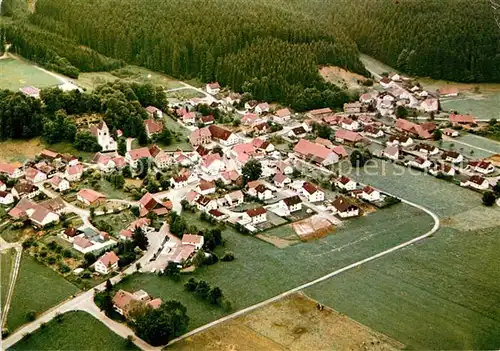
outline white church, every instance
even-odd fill
[[[113,151],[117,151],[117,143],[110,134],[109,129],[105,122],[101,121],[97,127],[93,126],[91,129],[91,133],[96,137],[99,144],[102,148],[103,152]]]

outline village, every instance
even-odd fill
[[[399,203],[400,199],[370,185],[358,182],[347,169],[362,169],[375,162],[388,162],[411,168],[484,194],[498,189],[498,158],[483,159],[454,146],[453,141],[463,130],[474,131],[483,123],[472,116],[440,112],[440,98],[458,95],[457,91],[428,92],[409,79],[393,74],[384,77],[359,96],[359,101],[345,104],[342,113],[326,108],[296,114],[286,107],[266,102],[242,101],[243,96],[223,89],[216,83],[206,84],[203,97],[170,102],[168,112],[153,106],[144,106],[149,118],[143,121],[148,137],[153,139],[174,124],[185,131],[187,147],[165,150],[152,141],[149,146],[137,147],[132,138],[126,138],[126,152],[120,156],[118,149],[119,139],[125,139],[121,131],[112,132],[103,120],[94,120],[89,130],[101,148],[89,162],[68,154],[44,148],[35,158],[21,164],[0,163],[0,204],[4,209],[8,230],[23,239],[23,248],[68,279],[88,289],[133,267],[140,272],[164,274],[173,270],[190,273],[202,262],[214,256],[206,236],[208,231],[177,219],[186,216],[208,223],[233,228],[242,235],[249,235],[282,249],[294,244],[275,234],[285,228],[291,228],[300,241],[315,240],[339,230],[349,221]],[[113,297],[114,310],[127,319],[134,304],[143,304],[156,309],[161,305],[161,299],[151,297],[144,291],[131,292],[120,290]],[[39,99],[40,91],[32,86],[20,91]],[[214,118],[214,111],[231,117],[231,123],[217,123],[224,118]],[[50,251],[66,253],[58,261],[50,255]]]

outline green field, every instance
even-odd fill
[[[1,310],[3,311],[4,306],[10,286],[10,282],[12,270],[16,255],[15,249],[10,249],[0,252],[0,281],[1,285],[0,289],[1,303]]]
[[[130,65],[116,71],[108,72],[100,72],[80,73],[78,80],[76,80],[77,84],[87,89],[92,90],[97,86],[108,82],[112,82],[120,79],[127,82],[133,82],[141,84],[150,83],[157,86],[161,86],[167,89],[172,89],[182,87],[183,85],[173,78],[158,72],[151,71],[143,67],[133,66]]]
[[[452,109],[457,111],[462,114],[471,114],[481,119],[489,119],[493,118],[500,119],[500,93],[486,93],[479,96],[466,96],[461,98],[442,100],[441,105],[443,110],[448,110]]]
[[[26,314],[31,311],[41,313],[56,305],[77,292],[77,288],[55,272],[49,268],[38,262],[32,257],[27,254],[23,254],[19,272],[7,320],[7,326],[11,332],[26,322]]]
[[[357,179],[423,205],[437,214],[441,219],[441,229],[431,238],[329,280],[306,290],[308,295],[318,300],[372,328],[404,343],[411,349],[494,349],[500,346],[500,289],[498,284],[500,280],[499,259],[496,248],[500,245],[499,228],[500,211],[498,207],[488,208],[482,206],[479,194],[421,173],[410,175],[410,170],[384,162],[378,175],[361,174]],[[385,167],[385,173],[380,172]]]
[[[114,230],[113,234],[118,235],[121,230],[127,228],[129,224],[137,218],[132,214],[130,210],[126,210],[116,214],[113,213],[101,216],[96,216],[94,221],[96,222],[103,221],[111,225]]]
[[[183,90],[179,90],[171,91],[167,92],[167,98],[171,98],[183,101],[188,100],[194,98],[203,98],[206,96],[205,95],[198,91],[193,89],[181,89]]]
[[[131,290],[143,289],[153,296],[158,296],[164,299],[177,299],[186,306],[191,320],[189,328],[192,329],[207,323],[225,314],[222,309],[212,306],[184,291],[183,283],[190,275],[198,279],[203,279],[215,286],[219,286],[232,303],[234,310],[238,310],[266,299],[354,262],[367,257],[426,232],[432,227],[432,218],[425,213],[403,203],[350,221],[336,233],[320,239],[290,246],[284,249],[280,249],[259,239],[237,233],[230,229],[226,229],[223,234],[226,244],[224,248],[219,248],[215,251],[220,256],[224,250],[231,250],[235,255],[235,260],[231,262],[220,262],[214,265],[201,268],[177,283],[165,277],[159,277],[153,274],[145,274],[135,275],[119,284],[119,288]],[[188,223],[201,227],[205,224],[191,214],[187,215]]]
[[[38,330],[28,337],[24,338],[8,350],[69,350],[137,350],[138,348],[134,345],[129,345],[127,341],[111,331],[101,322],[92,316],[84,312],[77,311],[65,313],[62,317],[62,321],[58,323],[55,319],[48,323],[46,327]]]
[[[18,59],[10,58],[0,59],[0,89],[18,90],[20,88],[27,86],[33,86],[39,88],[51,87],[62,84],[60,80],[49,74],[44,72],[28,62]]]

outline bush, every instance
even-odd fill
[[[233,261],[235,258],[233,252],[229,251],[225,251],[221,259],[221,261],[230,262],[228,261]]]
[[[50,266],[51,265],[55,264],[57,260],[56,259],[55,257],[51,256],[47,258],[47,262]]]
[[[36,318],[36,312],[34,311],[29,311],[27,314],[26,312],[25,319],[30,322],[35,320]]]
[[[71,250],[67,249],[64,249],[62,253],[63,257],[67,258],[71,258],[73,256]]]
[[[61,264],[59,267],[59,271],[64,274],[70,272],[71,269],[65,264]]]

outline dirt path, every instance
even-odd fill
[[[3,238],[0,237],[0,247],[1,251],[6,250],[13,248],[16,250],[16,256],[11,273],[9,288],[3,311],[2,310],[1,327],[3,328],[7,320],[7,318],[10,307],[11,302],[19,271],[20,264],[22,255],[22,248],[21,244],[17,242],[13,243],[9,243],[5,242]],[[4,222],[0,227],[1,228],[9,222]]]

